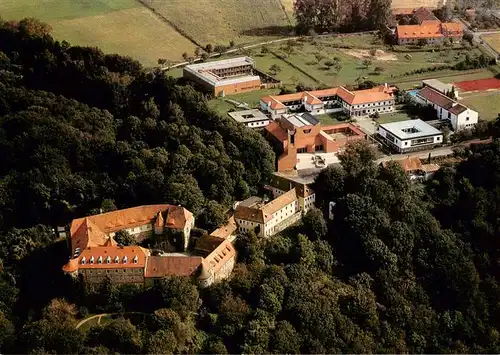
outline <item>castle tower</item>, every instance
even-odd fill
[[[161,211],[159,211],[154,225],[154,230],[155,234],[162,234],[164,231],[164,227],[165,223]]]

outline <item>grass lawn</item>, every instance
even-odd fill
[[[465,97],[461,102],[465,105],[479,112],[479,118],[486,120],[493,120],[497,117],[500,112],[500,92],[496,92],[492,93],[486,93],[469,97]]]
[[[380,117],[375,121],[379,124],[389,123],[394,122],[402,121],[411,119],[411,118],[406,112],[402,111],[398,112],[385,114],[380,115]]]
[[[199,43],[205,45],[209,43],[213,45],[218,44],[228,45],[231,40],[237,43],[259,42],[274,38],[280,37],[279,29],[291,25],[287,14],[279,0],[145,0],[148,4],[182,31]]]
[[[497,33],[495,34],[486,35],[482,36],[482,38],[483,40],[496,50],[499,51],[500,51],[500,33]]]
[[[325,125],[329,125],[333,124],[342,123],[342,121],[340,121],[337,119],[338,115],[336,114],[324,114],[320,115],[316,115],[315,117],[319,120],[321,124]],[[349,121],[344,121],[347,122]]]
[[[10,20],[18,20],[24,17],[36,17],[50,24],[53,28],[52,35],[59,40],[65,40],[74,45],[97,46],[106,53],[116,53],[130,56],[139,61],[146,66],[155,66],[159,58],[166,58],[172,60],[181,60],[183,52],[193,53],[196,46],[168,25],[162,21],[153,13],[135,0],[1,0],[0,5],[0,13],[3,19]]]
[[[370,35],[359,36],[355,35],[328,39],[315,39],[311,41],[305,41],[294,47],[293,53],[287,55],[284,53],[285,44],[277,44],[269,48],[278,55],[286,55],[285,59],[301,70],[292,68],[295,72],[294,77],[304,72],[310,75],[320,84],[327,86],[354,85],[357,79],[371,80],[379,83],[403,81],[408,78],[405,73],[418,69],[456,63],[464,59],[466,54],[471,51],[453,49],[437,52],[413,52],[410,59],[405,58],[405,53],[389,52],[387,47],[383,57],[371,57],[368,49],[338,49],[334,41],[354,42],[360,45],[370,46],[377,39]],[[339,72],[328,68],[324,63],[337,57],[340,61],[341,67]],[[260,64],[268,61],[273,57],[272,53],[260,57]],[[286,65],[285,61],[279,59],[274,56],[273,64],[277,64],[281,67]],[[287,70],[279,74],[282,80],[286,77],[290,78],[292,74]],[[415,80],[431,75],[433,73],[415,74]],[[371,62],[367,67],[362,63],[368,58]],[[383,45],[377,45],[378,49],[384,50]],[[322,57],[318,63],[318,54]],[[379,68],[379,72],[375,72],[375,68]]]
[[[281,89],[269,89],[265,90],[260,90],[247,93],[244,93],[228,96],[226,98],[218,97],[220,98],[215,98],[209,101],[209,106],[216,111],[225,116],[229,110],[231,109],[242,110],[237,108],[232,104],[226,101],[225,99],[229,99],[234,100],[240,102],[244,102],[248,104],[250,108],[254,108],[258,107],[261,97],[268,95],[278,95]]]
[[[493,77],[494,75],[491,71],[486,68],[468,74],[457,71],[448,70],[440,72],[434,73],[426,73],[414,76],[408,77],[412,79],[415,78],[415,80],[402,82],[397,84],[400,89],[410,89],[422,86],[422,79],[426,74],[429,76],[435,74],[435,78],[445,83],[452,83],[461,81],[474,80],[484,79]]]

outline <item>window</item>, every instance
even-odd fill
[[[86,263],[86,259],[84,256],[81,260],[81,264],[84,265]]]
[[[404,145],[407,146],[408,144],[407,140]]]
[[[442,137],[437,137],[437,141],[440,141],[440,138]]]
[[[128,260],[127,256],[124,256],[123,259],[123,264],[126,264]]]
[[[466,121],[469,121],[469,117],[466,117]]]
[[[94,264],[95,258],[94,260],[94,256],[91,256],[90,260],[90,264]]]
[[[451,119],[451,113],[448,112],[448,119]]]
[[[304,133],[307,134],[311,132],[311,129],[307,129],[303,130]]]
[[[297,151],[297,153],[305,153],[307,152],[307,148],[298,148]]]
[[[324,146],[322,145],[316,145],[315,147],[315,151],[322,151],[324,150]]]

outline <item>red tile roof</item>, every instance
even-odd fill
[[[203,257],[166,256],[150,256],[148,259],[147,265],[145,273],[145,277],[159,278],[167,276],[190,276],[194,274],[203,261]]]
[[[148,250],[139,246],[125,246],[121,247],[113,246],[99,246],[95,247],[89,247],[83,250],[79,256],[70,260],[63,268],[64,271],[73,272],[79,269],[114,269],[121,268],[144,268],[146,264],[146,260],[149,254]]]
[[[288,139],[288,135],[282,127],[278,125],[275,121],[271,121],[265,128],[267,132],[268,132],[275,137],[278,141],[283,142],[287,140]]]
[[[210,235],[219,238],[226,239],[235,233],[237,229],[237,226],[234,219],[234,216],[231,216],[228,220],[226,224],[213,231]]]
[[[426,39],[427,38],[436,38],[443,37],[440,24],[430,23],[432,24],[414,25],[398,25],[396,30],[398,38]]]
[[[236,251],[232,243],[228,240],[225,240],[214,250],[203,260],[203,264],[205,265],[206,269],[210,271],[217,272],[221,268],[232,258],[236,256]]]

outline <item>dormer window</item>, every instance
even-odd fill
[[[84,256],[81,260],[81,264],[84,265],[86,263],[86,259]]]
[[[94,264],[95,260],[94,256],[91,256],[90,260],[90,264]]]
[[[119,263],[119,258],[117,255],[114,259],[115,264],[116,263]]]
[[[123,264],[126,264],[128,260],[127,256],[124,256],[123,259],[122,263],[123,261]]]
[[[97,262],[99,263],[97,264],[102,264],[103,260],[102,256],[99,256]]]
[[[138,256],[134,256],[133,261],[134,264],[137,264],[138,262]]]
[[[106,261],[107,264],[110,264],[111,260],[110,256],[107,256]]]

